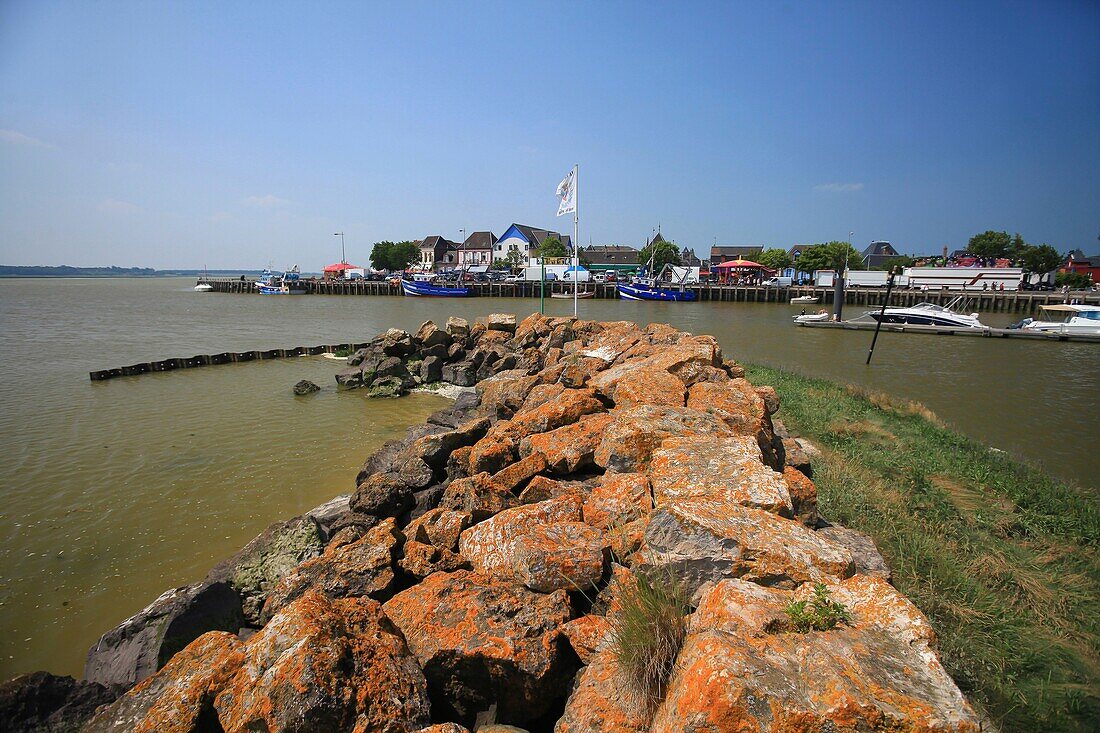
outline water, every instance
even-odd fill
[[[80,676],[87,648],[102,634],[167,588],[195,581],[274,520],[296,515],[340,493],[349,492],[359,464],[377,445],[447,403],[436,396],[418,395],[395,401],[370,401],[360,393],[333,390],[337,362],[311,357],[211,367],[91,383],[87,372],[167,357],[364,340],[391,326],[413,329],[429,318],[441,323],[451,314],[471,318],[498,310],[525,314],[538,309],[538,300],[492,299],[456,300],[336,296],[268,297],[193,293],[190,279],[121,280],[0,280],[0,350],[5,376],[0,382],[0,487],[0,678],[37,669]],[[718,303],[669,304],[582,300],[582,316],[610,320],[659,321],[718,337],[727,356],[861,385],[922,402],[964,433],[1037,463],[1068,480],[1095,487],[1099,467],[1094,417],[1100,408],[1096,345],[882,334],[871,368],[863,365],[871,333],[794,328],[786,305]],[[319,394],[295,399],[289,388],[305,377],[323,386]],[[548,313],[571,314],[572,301],[546,300]],[[986,315],[990,325],[1006,325],[1009,316]]]

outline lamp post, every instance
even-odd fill
[[[460,264],[465,265],[466,256],[465,247],[465,228],[460,228],[461,247],[459,256]]]
[[[344,243],[344,232],[338,232],[333,235],[341,237],[341,264],[346,264],[346,257]]]

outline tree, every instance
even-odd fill
[[[988,230],[986,232],[972,236],[968,244],[968,252],[975,256],[988,260],[1004,257],[1008,254],[1013,242],[1012,238],[1004,231],[999,232]]]
[[[827,243],[814,245],[804,249],[796,261],[796,266],[799,271],[811,273],[817,270],[832,270],[842,273],[846,265],[850,267],[858,267],[863,261],[862,255],[847,242],[833,241]]]
[[[535,255],[541,259],[554,258],[564,258],[569,256],[569,252],[565,245],[558,239],[554,237],[547,237],[535,251]]]
[[[1044,274],[1056,269],[1064,262],[1065,258],[1049,245],[1044,244],[1035,246],[1024,245],[1022,249],[1015,253],[1015,262],[1028,273]]]
[[[897,267],[912,267],[915,261],[912,257],[904,255],[893,256],[871,269],[883,271],[889,271]]]
[[[771,270],[782,270],[791,266],[792,262],[791,258],[787,250],[780,248],[771,248],[761,252],[757,259],[758,262]]]
[[[1089,289],[1093,286],[1093,282],[1089,276],[1083,273],[1065,272],[1061,272],[1056,275],[1055,281],[1055,285],[1059,287],[1066,286],[1071,290],[1085,290]]]
[[[420,249],[417,242],[407,240],[399,242],[384,241],[375,243],[371,252],[370,259],[372,267],[377,270],[388,270],[392,271],[403,270],[420,258]]]
[[[648,268],[650,258],[653,258],[652,272],[646,272],[652,278],[662,271],[666,264],[681,265],[682,261],[680,250],[674,242],[661,239],[650,244],[641,250],[638,257],[639,264]]]

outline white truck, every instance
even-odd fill
[[[846,287],[886,287],[888,281],[889,273],[885,271],[869,270],[848,270],[846,280]],[[896,285],[900,283],[895,280]]]
[[[935,290],[939,289],[973,291],[994,290],[1015,291],[1019,289],[1023,274],[1022,268],[954,267],[911,267],[904,270],[908,287]]]

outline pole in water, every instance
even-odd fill
[[[884,312],[888,304],[894,281],[896,268],[891,268],[888,279],[886,293],[876,326],[873,338],[869,350],[866,362],[867,366],[870,364],[884,316]]]
[[[575,167],[574,189],[575,193],[574,220],[573,257],[574,313],[574,317],[578,316],[579,263],[578,249],[579,245],[578,236],[579,210],[579,163]]]
[[[541,274],[540,285],[540,313],[544,315],[545,313],[545,266],[544,259],[540,257]]]

